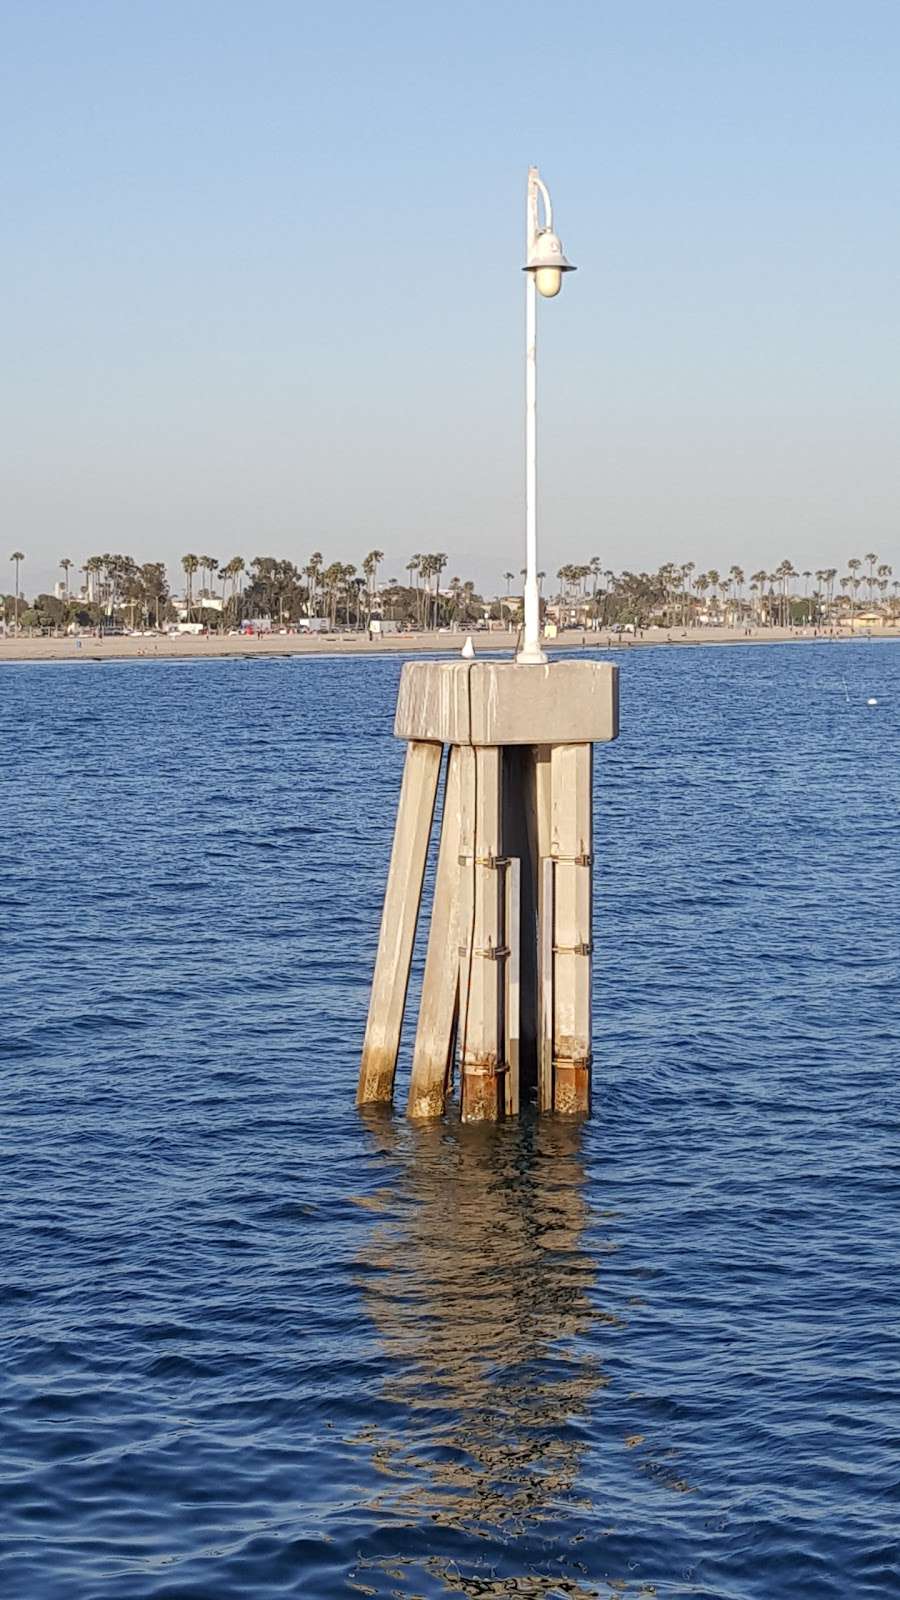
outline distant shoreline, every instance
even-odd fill
[[[11,663],[240,659],[274,656],[341,657],[361,655],[458,654],[468,634],[462,631],[380,636],[370,641],[365,634],[305,635],[277,634],[243,637],[216,636],[106,637],[0,639],[0,665]],[[604,630],[597,632],[573,630],[544,643],[550,656],[581,650],[619,651],[650,646],[688,647],[752,644],[871,641],[900,638],[900,629],[876,629],[869,633],[840,631],[832,633],[810,629],[765,628],[752,630],[708,627],[686,631],[649,628],[636,635],[616,635]],[[475,632],[472,636],[476,654],[513,653],[518,636],[510,632]]]

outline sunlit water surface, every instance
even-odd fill
[[[861,644],[637,651],[621,657],[623,737],[596,760],[595,1117],[585,1128],[546,1119],[484,1130],[357,1115],[352,1100],[402,753],[390,736],[399,662],[387,659],[2,667],[2,844],[2,1367],[0,1588],[16,1600],[266,1600],[279,1596],[703,1596],[729,1600],[896,1595],[900,1501],[897,1250],[900,1165],[898,951],[900,932],[900,646]]]

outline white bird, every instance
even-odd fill
[[[462,658],[468,660],[474,659],[475,651],[471,636],[468,636],[460,652]]]

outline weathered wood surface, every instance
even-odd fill
[[[441,744],[411,740],[407,748],[381,925],[359,1079],[357,1104],[391,1103],[418,914],[443,752]]]
[[[534,803],[533,824],[536,841],[538,870],[537,874],[538,978],[536,1002],[537,1008],[538,1068],[538,1106],[540,1111],[551,1111],[553,1107],[553,1015],[554,873],[552,859],[551,770],[551,746],[539,746],[534,751]]]
[[[466,870],[459,857],[471,851],[474,753],[470,748],[452,747],[449,754],[436,878],[408,1101],[408,1116],[418,1118],[442,1116],[446,1106],[458,1014],[460,966],[459,951],[465,933],[461,923],[461,883]]]
[[[541,862],[541,908],[540,921],[539,1051],[538,1106],[541,1113],[553,1110],[554,1060],[554,909],[555,863],[549,853]]]
[[[496,1120],[502,1108],[503,1097],[499,1087],[503,1057],[501,1005],[505,964],[497,957],[502,943],[503,913],[501,902],[502,874],[495,863],[501,852],[501,751],[496,746],[474,750],[474,909],[461,1066],[461,1113],[464,1121]]]
[[[509,952],[505,972],[505,1033],[504,1050],[507,1069],[504,1080],[504,1109],[507,1116],[518,1115],[520,1108],[520,1028],[521,1006],[521,932],[520,921],[522,869],[519,857],[511,857],[505,869],[504,939]]]
[[[554,1076],[553,1109],[566,1113],[586,1113],[590,1107],[592,764],[591,744],[554,745],[551,752],[551,827],[555,880],[554,889],[553,1036]]]

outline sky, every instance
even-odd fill
[[[665,0],[329,4],[281,0],[0,0],[0,172],[2,179],[0,446],[5,554],[24,550],[23,589],[31,595],[59,577],[58,562],[113,550],[177,565],[183,553],[360,560],[371,547],[385,551],[382,578],[400,578],[412,552],[446,551],[451,575],[493,593],[524,564],[524,196],[528,164],[540,165],[567,255],[580,269],[539,312],[540,567],[598,557],[616,571],[694,560],[698,567],[838,566],[872,549],[900,575],[899,98],[900,6],[883,0]]]

